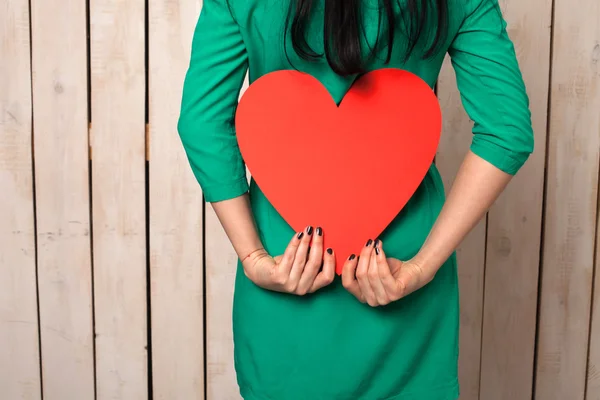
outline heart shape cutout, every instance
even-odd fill
[[[338,107],[325,87],[312,75],[290,70],[277,71],[262,76],[250,85],[240,100],[235,119],[237,138],[242,156],[256,183],[273,206],[294,230],[300,231],[309,225],[323,227],[325,248],[330,247],[336,251],[336,273],[341,274],[343,264],[350,254],[359,254],[367,239],[379,236],[406,204],[424,178],[434,158],[441,134],[441,111],[437,98],[429,85],[416,75],[400,69],[386,68],[367,73],[354,82]]]

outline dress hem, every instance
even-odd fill
[[[440,386],[434,389],[429,389],[421,391],[413,391],[406,393],[400,393],[391,397],[381,398],[361,397],[356,400],[457,400],[459,397],[459,384],[457,380],[454,383],[446,385]],[[279,400],[268,396],[262,396],[257,394],[248,386],[240,386],[240,394],[244,400]],[[350,398],[344,398],[342,399],[334,399],[337,400],[347,400]]]

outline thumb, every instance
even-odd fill
[[[403,296],[406,296],[411,293],[421,288],[427,281],[424,276],[424,273],[420,266],[409,262],[406,262],[402,264],[396,280],[400,290],[403,292]]]

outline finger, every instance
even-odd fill
[[[323,261],[323,232],[321,228],[317,227],[312,238],[312,242],[308,253],[308,257],[302,273],[296,290],[297,294],[303,295],[307,293],[313,284]]]
[[[380,278],[379,271],[379,267],[377,258],[381,256],[382,250],[382,245],[380,240],[376,240],[374,244],[374,251],[372,251],[371,256],[369,262],[368,270],[367,274],[370,285],[375,295],[377,301],[379,305],[385,305],[389,304],[390,300],[388,295],[386,291]]]
[[[376,262],[377,264],[379,277],[384,289],[385,290],[390,301],[395,301],[402,297],[402,289],[399,287],[398,282],[393,276],[384,251],[382,246],[380,246],[379,254],[376,254]]]
[[[363,249],[361,253],[360,258],[356,271],[356,277],[361,291],[366,300],[369,305],[374,307],[378,305],[377,299],[369,281],[368,274],[369,267],[371,255],[373,251],[373,241],[369,239]]]
[[[357,280],[355,275],[358,264],[358,259],[355,254],[352,254],[346,261],[343,267],[342,272],[342,283],[343,287],[353,295],[360,301],[364,303],[365,301],[364,297],[361,291]]]
[[[302,238],[304,234],[303,232],[298,232],[293,236],[280,260],[275,259],[278,264],[280,269],[280,273],[285,276],[289,276],[296,254],[298,248],[300,244]]]
[[[290,291],[295,291],[298,286],[300,278],[305,267],[307,258],[307,254],[311,239],[313,231],[312,226],[308,226],[299,236],[300,242],[296,251],[295,257],[290,271],[289,278],[288,282]]]
[[[328,248],[324,255],[323,263],[323,267],[314,280],[309,292],[312,293],[332,283],[334,279],[335,275],[335,255],[332,249]]]

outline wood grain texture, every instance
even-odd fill
[[[232,310],[235,276],[238,258],[218,220],[211,206],[207,203],[205,216],[207,233],[206,240],[206,269],[207,339],[207,400],[218,400],[222,399],[233,400],[241,399],[236,379],[233,361]]]
[[[32,18],[32,53],[34,122],[38,260],[38,277],[42,355],[43,399],[92,399],[94,395],[94,368],[91,269],[88,167],[89,163],[88,130],[86,5],[79,0],[33,0],[31,4]],[[58,13],[54,10],[67,9],[69,13]]]
[[[480,398],[485,400],[532,399],[535,344],[538,282],[546,139],[552,0],[532,0],[525,2],[517,0],[504,0],[501,5],[508,24],[509,37],[513,40],[530,99],[530,106],[535,137],[535,151],[488,213],[487,242],[482,349]]]
[[[233,400],[241,399],[234,369],[232,313],[234,287],[238,258],[217,217],[210,204],[205,204],[206,229],[205,249],[206,257],[206,291],[207,313],[206,317],[207,327],[207,398],[211,400],[218,400],[222,399]],[[248,75],[246,75],[240,94],[240,98],[248,87]],[[250,172],[246,169],[247,178],[250,178]]]
[[[202,219],[203,209],[202,193],[193,175],[176,130],[180,107],[182,83],[188,66],[192,35],[200,8],[200,2],[196,0],[150,0],[149,5],[149,111],[150,169],[149,176],[151,297],[152,331],[153,398],[165,400],[178,399],[204,399],[204,386],[203,245]]]
[[[536,387],[536,398],[542,400],[584,400],[585,388],[595,239],[600,141],[600,65],[600,3],[594,0],[582,0],[575,8],[569,0],[555,0],[550,119],[548,152],[546,206],[544,214],[545,222]]]
[[[36,284],[36,256],[34,222],[32,147],[32,116],[29,11],[27,0],[2,1],[0,16],[0,251],[0,385],[3,399],[33,400],[41,398],[41,386],[39,370],[38,319]]]
[[[595,265],[595,275],[594,290],[592,304],[592,309],[589,350],[587,372],[586,400],[600,400],[600,242],[599,238],[600,232],[600,211],[600,189],[597,207]],[[598,183],[600,188],[600,179]]]
[[[93,262],[96,342],[97,400],[119,399],[126,400],[148,399],[146,295],[145,134],[145,5],[143,0],[95,0],[90,3],[91,43],[92,129],[91,133],[92,163]]]
[[[481,220],[468,235],[457,250],[457,257],[459,276],[461,314],[460,319],[460,332],[459,379],[461,386],[461,400],[478,400],[479,394],[481,341],[483,306],[483,290],[485,266],[485,248],[486,220]],[[438,151],[436,155],[436,164],[442,176],[446,190],[450,189],[461,163],[469,148],[472,138],[472,123],[466,114],[462,105],[460,95],[456,87],[456,79],[448,58],[446,58],[438,82],[437,90],[438,96],[443,113],[443,130]]]

